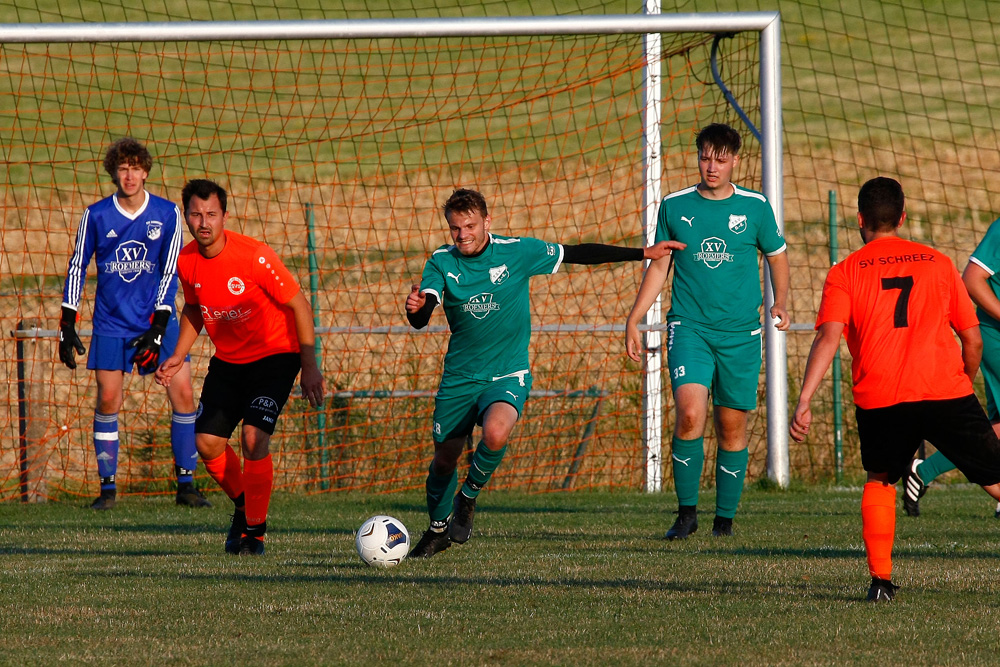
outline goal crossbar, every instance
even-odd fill
[[[455,18],[268,21],[208,21],[119,23],[0,24],[0,43],[44,43],[94,42],[294,40],[405,38],[593,34],[632,34],[698,32],[764,31],[775,26],[779,20],[779,12],[748,12],[744,13],[696,13],[661,15],[612,15]]]

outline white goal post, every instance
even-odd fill
[[[780,57],[780,15],[776,12],[659,14],[657,0],[648,0],[645,14],[486,18],[383,19],[345,20],[116,23],[0,24],[0,43],[96,43],[153,41],[170,42],[264,40],[330,40],[390,38],[630,34],[645,35],[646,62],[659,63],[662,33],[709,33],[758,32],[760,36],[760,89],[762,168],[762,190],[772,204],[779,228],[783,231],[782,144]],[[765,270],[765,307],[767,408],[767,475],[782,488],[789,483],[787,367],[785,335],[770,325],[768,312],[773,302],[769,276]],[[664,329],[659,299],[647,314],[645,326],[647,349],[643,397],[646,491],[658,491],[662,488],[663,386],[661,375],[661,337]],[[644,233],[648,243],[653,240],[661,196],[662,160],[660,125],[662,100],[660,71],[646,70],[644,98]],[[19,337],[40,337],[57,333],[37,330],[21,332]],[[624,331],[623,323],[614,330]]]

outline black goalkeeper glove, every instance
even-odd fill
[[[75,359],[76,354],[84,354],[86,350],[75,329],[77,311],[63,305],[59,328],[59,359],[69,368],[74,370],[77,366]]]
[[[167,310],[156,310],[152,317],[150,328],[144,333],[134,338],[127,345],[136,349],[133,360],[141,373],[149,373],[155,371],[158,365],[160,349],[162,342],[171,313]]]

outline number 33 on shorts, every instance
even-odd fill
[[[673,369],[672,374],[673,379],[677,379],[685,376],[685,367],[682,365]]]

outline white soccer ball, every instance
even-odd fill
[[[357,551],[361,559],[370,566],[383,567],[391,567],[400,563],[407,555],[410,543],[408,531],[401,521],[390,516],[382,515],[376,515],[366,520],[357,532],[355,542]]]

